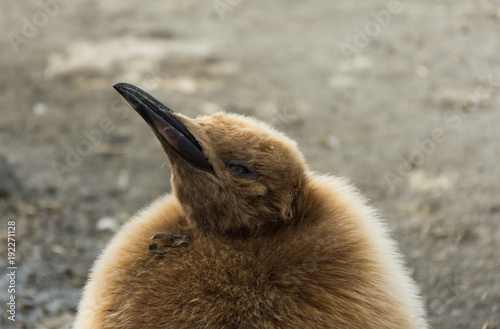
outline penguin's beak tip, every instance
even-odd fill
[[[163,144],[166,144],[176,152],[187,162],[194,167],[211,173],[216,176],[215,172],[205,156],[199,143],[180,120],[176,116],[174,111],[169,108],[145,91],[137,87],[127,83],[117,83],[113,86],[120,94],[148,124]]]

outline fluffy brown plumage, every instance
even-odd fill
[[[265,124],[249,118],[225,113],[191,119],[161,107],[159,102],[144,92],[129,85],[121,84],[116,87],[152,127],[167,154],[172,170],[173,193],[160,198],[129,221],[114,238],[95,264],[82,298],[74,328],[302,328],[427,328],[423,309],[414,284],[407,274],[383,224],[359,194],[342,179],[318,175],[309,171],[294,142]],[[160,119],[140,112],[145,106],[162,115]],[[169,129],[166,134],[159,122]],[[178,128],[179,121],[187,130]]]

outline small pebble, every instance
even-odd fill
[[[103,231],[108,230],[114,232],[118,231],[119,225],[115,219],[110,217],[102,217],[97,223],[96,227],[98,231]]]
[[[338,137],[332,135],[328,135],[325,140],[325,145],[329,148],[333,150],[339,150],[340,148],[340,141]]]
[[[41,116],[46,114],[49,112],[49,108],[43,103],[37,103],[33,108],[33,113],[38,116]]]
[[[418,65],[415,71],[416,75],[422,78],[427,78],[429,75],[429,70],[426,66],[422,65]]]

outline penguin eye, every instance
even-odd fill
[[[236,174],[240,175],[244,175],[250,173],[250,170],[245,167],[241,165],[231,164],[229,167],[230,171]]]
[[[226,164],[226,165],[228,169],[234,176],[246,178],[255,178],[255,174],[252,170],[245,166],[239,163],[232,163],[230,162]]]

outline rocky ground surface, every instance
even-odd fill
[[[433,328],[457,329],[464,328],[485,329],[500,328],[500,55],[500,5],[494,1],[346,1],[260,1],[240,0],[139,2],[45,0],[41,2],[4,0],[0,6],[0,112],[0,178],[1,250],[6,250],[8,225],[15,221],[16,322],[9,321],[6,304],[10,294],[6,251],[0,258],[0,328],[70,328],[81,290],[94,259],[121,224],[133,213],[170,188],[168,164],[157,141],[140,117],[124,104],[111,85],[122,80],[142,87],[176,110],[192,117],[222,110],[255,116],[270,123],[295,138],[313,170],[349,177],[384,215],[422,292]]]

